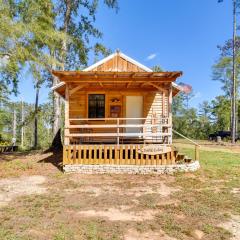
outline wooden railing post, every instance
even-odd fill
[[[64,145],[69,145],[69,124],[70,126],[69,121],[69,89],[68,84],[66,84],[65,95],[65,123],[64,138]]]
[[[64,144],[63,149],[63,165],[68,164],[68,154],[66,146]]]
[[[195,160],[198,161],[199,161],[200,157],[199,159],[199,146],[197,145],[195,145]]]
[[[119,118],[117,118],[117,144],[119,147]]]
[[[172,144],[172,83],[170,83],[169,92],[168,100],[169,112],[169,121],[171,128],[169,129],[168,127],[168,132],[169,130],[171,131],[171,135],[168,139],[168,143],[171,144]]]

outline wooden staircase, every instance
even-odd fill
[[[181,153],[175,146],[174,148],[174,152],[175,160],[176,164],[189,163],[193,161],[193,159],[186,155],[187,154]]]
[[[181,163],[188,163],[192,162],[192,158],[191,158],[188,156],[182,153],[178,152],[177,151],[176,158],[176,163],[180,164]]]

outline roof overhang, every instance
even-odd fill
[[[59,80],[67,83],[68,82],[87,82],[85,81],[92,82],[96,82],[100,81],[107,82],[127,82],[131,81],[142,82],[146,81],[157,82],[173,82],[179,77],[183,74],[181,71],[169,72],[100,72],[92,71],[88,72],[82,71],[52,71],[53,75],[58,76]]]
[[[173,93],[173,97],[174,96],[178,95],[181,91],[183,91],[182,87],[176,83],[174,82],[172,82]]]
[[[182,72],[136,72],[127,72],[129,73],[123,72],[91,72],[69,71],[53,71],[52,73],[59,78],[61,82],[51,88],[54,92],[55,91],[64,98],[65,96],[65,91],[66,85],[71,83],[75,84],[100,83],[98,82],[105,83],[115,83],[113,84],[122,83],[149,83],[147,82],[154,83],[171,83],[173,88],[173,96],[176,96],[183,89],[179,85],[174,82],[178,77],[182,75]]]

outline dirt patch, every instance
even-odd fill
[[[230,220],[226,222],[219,225],[221,227],[227,230],[232,233],[233,237],[232,236],[231,240],[239,240],[240,238],[240,216],[238,215],[232,215]]]
[[[110,194],[118,193],[120,189],[118,187],[107,185],[99,186],[95,186],[83,185],[76,189],[65,189],[65,192],[70,193],[78,191],[82,193],[89,194],[95,197],[97,197],[101,195]]]
[[[27,235],[31,238],[29,239],[34,239],[43,240],[48,239],[49,235],[49,233],[47,234],[45,233],[41,230],[30,229],[27,233]]]
[[[146,232],[139,232],[134,229],[129,229],[127,233],[124,236],[124,240],[161,240],[177,240],[174,238],[170,237],[167,235],[162,231],[161,230],[157,232],[150,231]]]
[[[171,194],[180,190],[179,188],[170,187],[165,184],[164,182],[160,182],[157,186],[153,186],[137,187],[129,189],[129,192],[133,194],[137,197],[147,194],[156,194],[154,193],[161,195],[163,197],[167,197],[171,195]]]
[[[156,204],[157,208],[158,207],[169,205],[175,205],[173,206],[178,207],[180,205],[181,201],[176,199],[164,198],[163,199],[159,199]]]
[[[45,182],[46,178],[42,176],[35,175],[35,176],[22,177],[18,178],[12,178],[4,179],[0,180],[0,207],[5,205],[13,199],[19,196],[35,194],[42,194],[46,192],[46,187],[40,186],[39,185]]]
[[[57,174],[61,173],[62,152],[57,153],[37,151],[33,151],[26,153],[0,153],[0,179],[14,177],[39,175],[46,176],[52,176],[52,174]]]
[[[147,210],[142,211],[138,212],[134,212],[128,209],[132,208],[129,206],[122,206],[119,208],[110,208],[106,210],[102,210],[98,211],[94,210],[81,211],[77,212],[77,214],[83,217],[100,217],[105,218],[111,221],[138,221],[151,220],[154,218],[154,214],[159,213],[159,211]]]
[[[118,186],[110,185],[105,185],[101,184],[101,186],[96,185],[94,186],[84,185],[77,189],[80,192],[93,195],[93,196],[97,197],[101,195],[110,194],[115,194],[129,196],[139,197],[143,195],[150,194],[158,194],[162,196],[163,197],[169,197],[171,194],[180,190],[180,188],[176,188],[167,186],[164,182],[161,182],[156,185],[150,186],[135,186],[127,188],[123,188]],[[67,190],[64,191],[72,193],[72,189],[66,189]],[[73,190],[76,191],[76,189]]]
[[[240,188],[233,188],[231,191],[231,193],[235,194],[240,195]]]

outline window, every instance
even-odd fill
[[[103,94],[92,94],[88,95],[88,118],[105,118],[105,95]]]

